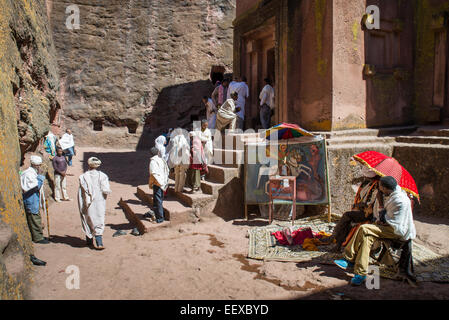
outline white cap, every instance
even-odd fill
[[[41,157],[34,155],[33,154],[30,158],[31,164],[34,165],[40,165],[42,164],[42,160]]]
[[[92,157],[88,159],[88,165],[90,168],[94,168],[94,169],[98,168],[101,164],[102,163],[99,159],[95,157]]]

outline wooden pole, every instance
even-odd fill
[[[331,207],[332,206],[331,201],[330,185],[329,180],[329,163],[328,159],[327,142],[325,136],[324,138],[324,143],[326,162],[326,179],[327,187],[328,205],[328,221],[330,224],[331,220],[331,216],[332,212]]]

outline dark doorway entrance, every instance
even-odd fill
[[[210,78],[214,86],[216,85],[217,81],[223,81],[224,77],[225,68],[222,66],[212,66],[210,74]]]

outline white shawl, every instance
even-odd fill
[[[416,231],[415,226],[413,222],[413,217],[411,207],[411,202],[409,198],[405,192],[398,186],[397,186],[393,193],[388,197],[385,203],[385,208],[387,212],[385,218],[388,224],[392,226],[394,230],[395,234],[399,235],[404,240],[413,240],[416,236]]]

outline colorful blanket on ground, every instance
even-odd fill
[[[333,245],[322,245],[317,247],[319,251],[307,251],[303,249],[301,245],[284,246],[279,244],[272,233],[280,231],[286,227],[291,226],[291,222],[283,221],[274,221],[271,225],[252,228],[248,230],[249,236],[249,246],[248,257],[254,259],[269,261],[300,262],[313,262],[325,264],[332,264],[334,259],[340,259],[342,255],[329,252]],[[413,245],[413,258],[416,277],[419,282],[426,281],[449,282],[449,257],[444,257],[435,253],[429,249],[414,242]],[[316,233],[323,231],[331,234],[338,218],[333,216],[331,223],[328,223],[326,217],[310,217],[296,220],[293,230],[309,227]],[[395,279],[395,272],[384,265],[379,266],[381,277]]]

